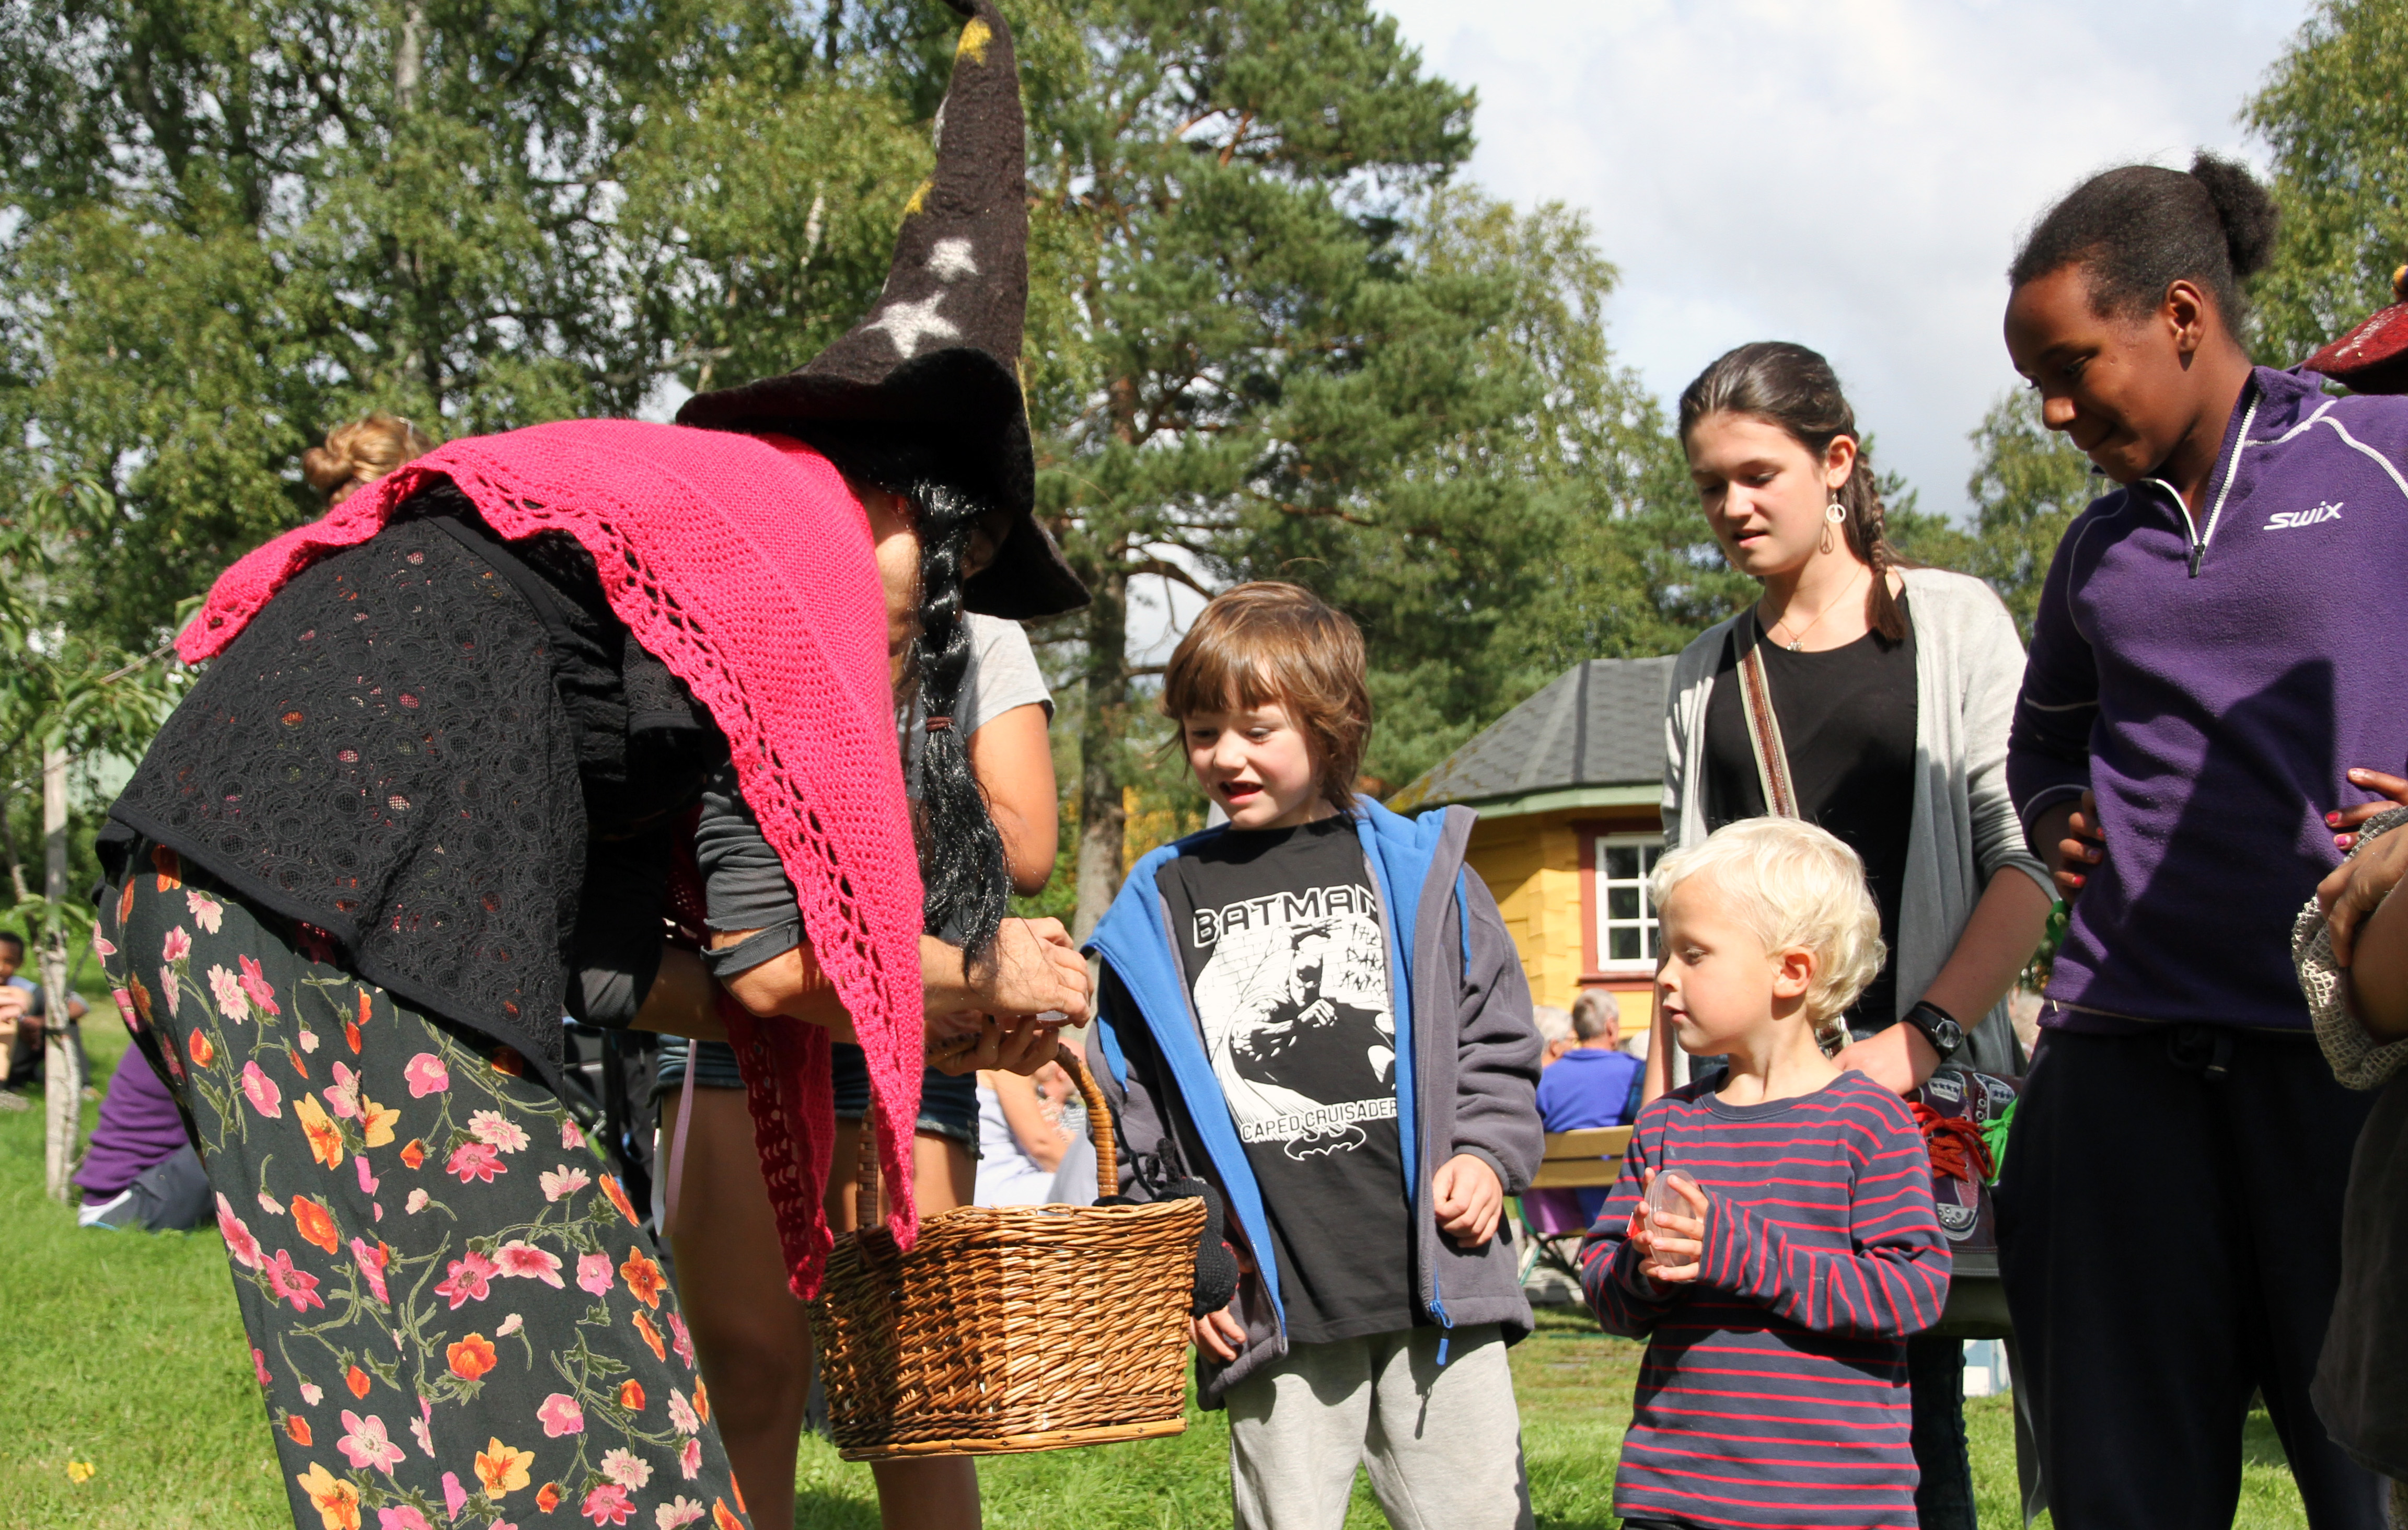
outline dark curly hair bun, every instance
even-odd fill
[[[2144,164],[2126,165],[2096,175],[2067,194],[2034,225],[2009,269],[2010,285],[2018,287],[2073,264],[2084,268],[2089,279],[2093,306],[2100,313],[2128,316],[2152,311],[2174,280],[2191,279],[2210,295],[2229,327],[2239,330],[2246,315],[2241,282],[2267,266],[2279,225],[2277,208],[2266,190],[2243,164],[2201,150],[2187,172]]]

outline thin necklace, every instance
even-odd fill
[[[1843,591],[1842,596],[1828,603],[1805,628],[1797,633],[1794,639],[1782,644],[1787,651],[1793,652],[1801,651],[1804,639],[1854,589],[1856,581],[1853,577],[1850,583]],[[1784,618],[1773,624],[1772,632],[1776,633],[1788,621],[1785,608]]]

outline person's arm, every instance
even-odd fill
[[[971,1014],[1025,1017],[1055,1011],[1065,1018],[1047,1025],[1082,1024],[1091,1013],[1086,965],[1058,921],[1009,918],[999,926],[989,961],[966,965],[963,950],[928,935],[920,939],[924,1011],[932,1018]],[[779,1014],[825,1026],[840,1040],[853,1039],[850,1019],[807,945],[795,945],[746,970],[722,978],[730,994],[755,1015]],[[713,950],[733,948],[760,932],[742,930],[713,932]]]
[[[2347,970],[2349,1008],[2370,1037],[2382,1044],[2408,1037],[2408,901],[2391,896],[2408,867],[2408,829],[2396,829],[2367,845],[2320,882],[2315,894],[2324,908],[2335,963]]]
[[[701,957],[689,950],[664,945],[649,992],[630,1023],[629,1028],[702,1040],[724,1041],[727,1036],[716,1008],[717,985],[708,973]]]
[[[987,1069],[981,1074],[981,1081],[994,1091],[1006,1123],[1019,1147],[1038,1166],[1049,1172],[1057,1169],[1068,1147],[1058,1129],[1044,1114],[1033,1080],[1025,1075]]]
[[[1030,896],[1041,891],[1053,876],[1058,849],[1059,806],[1045,707],[1029,702],[982,722],[967,742],[971,771],[986,794],[990,814],[1001,838],[1014,891]]]
[[[1950,1256],[1931,1203],[1929,1160],[1921,1137],[1899,1106],[1897,1115],[1867,1122],[1870,1141],[1856,1151],[1849,1250],[1812,1247],[1790,1240],[1778,1220],[1721,1196],[1712,1198],[1698,1284],[1754,1302],[1810,1332],[1896,1338],[1922,1331],[1939,1321],[1949,1286]]]
[[[1949,1014],[1968,1032],[2005,996],[2039,945],[2055,900],[2035,879],[2018,870],[2003,869],[1991,879],[1947,961],[1922,996]],[[1833,1060],[1842,1068],[1858,1068],[1900,1095],[1926,1082],[1941,1061],[1920,1031],[1911,1024],[1894,1024],[1842,1050]]]
[[[1492,1237],[1503,1197],[1526,1188],[1544,1155],[1543,1134],[1535,1103],[1542,1042],[1533,1022],[1528,982],[1495,900],[1479,875],[1467,869],[1460,879],[1468,906],[1456,908],[1469,937],[1450,941],[1458,959],[1468,944],[1469,964],[1458,976],[1456,1083],[1452,1156],[1477,1162],[1488,1182],[1451,1162],[1440,1168],[1433,1203],[1442,1229],[1467,1248]]]
[[[1658,1286],[1638,1273],[1648,1251],[1642,1240],[1633,1240],[1634,1216],[1643,1203],[1647,1180],[1654,1171],[1652,1158],[1656,1124],[1642,1121],[1627,1146],[1623,1170],[1599,1215],[1585,1235],[1576,1261],[1584,1300],[1603,1328],[1625,1337],[1645,1338],[1668,1310],[1687,1294],[1679,1286]]]

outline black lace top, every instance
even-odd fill
[[[563,1012],[624,1025],[649,987],[658,962],[672,825],[727,750],[724,736],[674,675],[631,640],[608,607],[586,552],[561,535],[501,544],[457,489],[442,481],[413,496],[379,536],[312,565],[280,592],[215,661],[168,721],[115,807],[102,850],[119,863],[136,835],[177,850],[262,907],[331,933],[357,974],[415,1006],[508,1043],[556,1079]]]

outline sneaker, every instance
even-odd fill
[[[83,1205],[79,1208],[78,1221],[79,1227],[100,1227],[107,1230],[117,1230],[132,1223],[138,1211],[133,1189],[129,1187],[106,1202]]]

